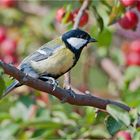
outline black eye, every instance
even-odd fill
[[[80,34],[80,38],[87,39],[87,35],[86,34],[82,34],[81,36]]]

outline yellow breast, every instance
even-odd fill
[[[36,62],[34,61],[31,62],[31,66],[39,73],[42,74],[49,73],[47,74],[57,75],[65,73],[68,69],[72,67],[74,62],[74,57],[75,57],[73,53],[68,49],[65,47],[60,47],[59,49],[55,51],[53,55],[52,55],[46,59],[41,61]]]

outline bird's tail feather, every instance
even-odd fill
[[[0,98],[2,98],[9,94],[9,92],[10,92],[17,87],[21,85],[16,79],[4,92]]]

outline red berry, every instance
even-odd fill
[[[85,10],[80,20],[79,26],[81,26],[81,27],[87,24],[89,17],[87,12]],[[73,13],[74,20],[75,20],[78,13],[79,9],[76,9]]]
[[[6,7],[14,7],[16,5],[17,1],[18,0],[0,0],[0,4]]]
[[[130,49],[130,53],[133,52],[135,52],[139,54],[140,56],[140,40],[136,40],[134,41],[130,44],[130,48],[128,49]]]
[[[119,131],[116,136],[118,138],[122,138],[124,140],[132,140],[130,133],[126,131]]]
[[[129,6],[133,6],[136,2],[138,0],[120,0],[120,2],[121,2],[123,6],[128,7]]]
[[[61,8],[57,10],[56,15],[56,20],[61,23],[63,19],[66,15],[67,11],[63,8]],[[68,22],[73,20],[73,14],[71,13],[70,12],[66,20],[66,23],[68,23]]]
[[[135,52],[132,52],[127,55],[126,56],[126,63],[128,66],[133,65],[140,65],[140,55],[139,54]]]
[[[17,45],[16,43],[17,42],[11,39],[8,38],[2,42],[1,47],[1,55],[3,56],[7,55],[11,55],[15,54]]]
[[[73,14],[71,13],[70,12],[66,22],[74,21],[73,20]]]
[[[129,11],[125,13],[124,17],[123,17],[119,20],[119,24],[122,28],[127,29],[134,29],[136,26],[138,22],[138,17],[136,13],[131,11]]]
[[[0,27],[0,43],[1,43],[5,40],[6,36],[6,31],[4,27]]]
[[[61,22],[64,16],[66,11],[65,10],[64,8],[61,8],[57,10],[56,15],[56,20],[59,22]]]
[[[140,12],[140,0],[138,2],[137,0],[137,5],[136,6],[138,11]]]

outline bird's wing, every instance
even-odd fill
[[[21,65],[25,63],[31,62],[32,61],[36,61],[36,62],[46,59],[54,53],[57,49],[58,48],[63,45],[63,43],[61,39],[60,38],[60,37],[56,39],[49,42],[45,44],[33,53],[27,57],[22,61]]]

